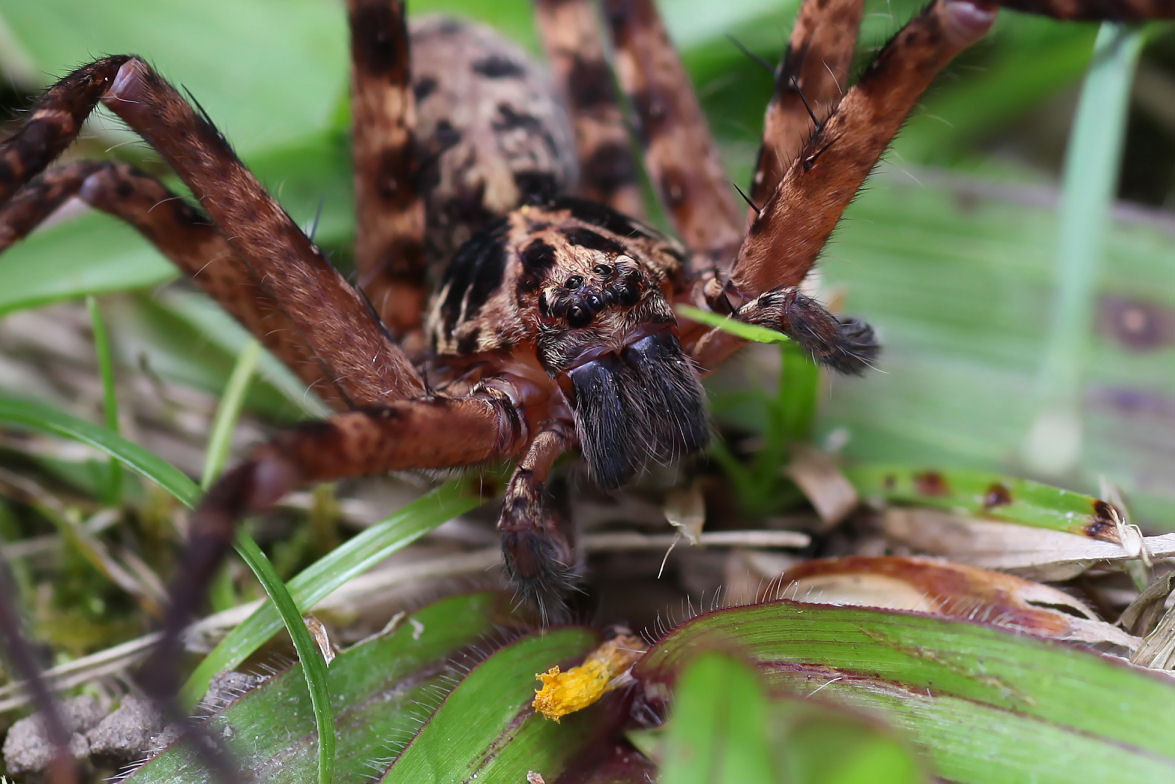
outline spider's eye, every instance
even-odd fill
[[[567,316],[568,324],[575,329],[585,327],[592,322],[593,314],[586,308],[579,305],[574,305],[568,311]]]
[[[640,293],[637,287],[631,281],[625,283],[620,289],[617,295],[617,298],[621,305],[628,307],[635,305],[640,299]]]
[[[564,284],[567,289],[573,290],[577,289],[582,285],[583,281],[581,276],[576,275],[568,278]]]
[[[586,297],[586,303],[588,308],[594,313],[601,311],[604,307],[604,300],[598,295],[593,293]]]
[[[593,272],[598,275],[603,276],[607,276],[613,273],[613,268],[607,265],[601,264],[593,267]]]

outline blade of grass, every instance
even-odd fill
[[[897,504],[911,504],[943,508],[1027,526],[1065,532],[1114,542],[1118,541],[1117,533],[1104,502],[1096,498],[1029,480],[1013,478],[989,472],[964,469],[930,470],[903,465],[882,463],[866,463],[845,468],[844,474],[862,498]]]
[[[729,317],[705,311],[686,305],[679,305],[676,309],[678,313],[684,317],[712,327],[717,328],[744,339],[755,342],[780,344],[790,342],[790,338],[784,334],[767,328],[738,321]]]
[[[207,491],[223,471],[231,446],[231,437],[261,353],[261,344],[255,339],[249,341],[241,352],[230,376],[213,421],[212,429],[206,449],[201,484],[203,490]]]
[[[103,392],[103,409],[105,424],[112,432],[119,433],[119,421],[117,395],[114,378],[113,358],[107,329],[95,298],[88,295],[86,302],[90,317],[95,349]],[[103,494],[103,499],[109,506],[120,506],[122,498],[122,465],[116,460],[110,459],[109,472]]]
[[[1131,79],[1144,36],[1141,29],[1107,23],[1101,27],[1094,48],[1093,61],[1083,87],[1064,165],[1056,259],[1056,299],[1045,361],[1038,384],[1039,408],[1021,451],[1030,469],[1053,476],[1069,470],[1079,462],[1082,449],[1083,428],[1080,407],[1084,395],[1086,359],[1115,188],[1119,173]]]
[[[318,784],[329,784],[333,779],[336,740],[335,723],[327,677],[327,665],[304,623],[298,607],[284,584],[264,554],[253,539],[239,529],[235,544],[235,548],[259,580],[288,630],[299,660],[308,689],[317,730],[318,752]]]
[[[317,777],[320,784],[329,784],[333,778],[336,738],[334,717],[327,680],[326,664],[303,621],[298,607],[270,562],[257,544],[238,523],[234,544],[236,550],[258,579],[287,629],[300,662],[310,698],[318,734],[318,754]],[[243,406],[246,393],[260,355],[261,345],[257,340],[250,340],[239,356],[217,409],[206,453],[201,488],[208,490],[223,470],[231,445],[231,436]],[[217,579],[223,595],[228,572],[222,567]],[[227,580],[228,598],[232,598],[231,580]]]
[[[0,422],[28,427],[66,437],[90,445],[118,461],[135,472],[153,481],[188,507],[193,507],[200,497],[200,490],[194,482],[168,462],[105,427],[88,422],[40,403],[0,394]]]

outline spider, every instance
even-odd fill
[[[16,134],[0,146],[0,251],[25,235],[71,196],[127,221],[177,264],[338,412],[328,419],[299,425],[258,446],[212,488],[192,518],[189,551],[176,578],[162,641],[145,668],[154,695],[166,695],[179,637],[228,547],[236,520],[307,484],[351,476],[516,460],[498,520],[506,569],[519,594],[554,609],[576,579],[576,556],[567,525],[546,493],[549,473],[562,453],[580,451],[600,486],[623,486],[651,460],[672,462],[705,446],[709,432],[700,378],[743,346],[741,339],[675,315],[684,303],[787,334],[815,360],[841,373],[863,373],[879,352],[869,325],[829,313],[802,284],[842,213],[936,72],[990,29],[996,8],[989,0],[935,0],[898,32],[843,95],[863,0],[806,0],[780,66],[745,209],[724,177],[705,120],[651,0],[604,0],[603,20],[613,44],[617,92],[590,0],[536,0],[538,24],[553,72],[552,81],[518,48],[481,28],[446,18],[408,24],[399,0],[347,0],[351,32],[358,287],[350,285],[246,169],[207,115],[136,56],[107,56],[75,70],[47,91]],[[81,162],[45,169],[74,139],[83,120],[100,101],[153,146],[197,196],[202,212],[153,178],[121,162]],[[1003,6],[1074,19],[1173,17],[1172,0],[1000,0]],[[647,171],[678,238],[645,224],[621,93],[633,112]],[[426,296],[431,273],[443,268],[434,296]]]

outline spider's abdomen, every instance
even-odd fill
[[[431,257],[447,261],[478,229],[524,203],[572,191],[578,176],[572,125],[545,71],[522,50],[488,27],[453,18],[427,17],[411,22],[413,85],[417,110],[417,137],[420,187],[427,206],[427,236]]]

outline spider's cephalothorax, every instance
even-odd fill
[[[684,252],[680,245],[641,223],[601,205],[567,198],[520,208],[479,233],[458,252],[447,272],[428,321],[434,349],[439,355],[483,355],[490,363],[498,355],[510,355],[512,363],[535,363],[555,384],[544,391],[551,404],[545,414],[559,416],[570,408],[580,446],[599,484],[614,488],[632,477],[649,458],[671,460],[705,446],[708,434],[703,392],[691,360],[684,354],[676,334],[677,323],[671,304],[681,279]]]
[[[401,0],[346,0],[351,20],[353,145],[357,218],[355,255],[362,294],[345,280],[241,163],[213,124],[137,56],[112,56],[84,65],[51,87],[0,151],[0,250],[23,237],[71,195],[131,223],[337,410],[334,416],[281,432],[221,478],[192,516],[190,549],[175,582],[161,642],[147,666],[147,691],[164,700],[174,680],[179,637],[231,542],[234,521],[307,483],[397,470],[462,466],[516,459],[499,520],[506,566],[521,594],[554,605],[575,577],[575,549],[544,489],[552,466],[562,453],[582,449],[598,482],[612,487],[629,479],[649,458],[671,460],[706,443],[707,428],[698,378],[743,345],[729,333],[675,320],[673,305],[685,303],[783,332],[818,361],[841,372],[860,373],[878,352],[870,327],[830,313],[800,287],[842,213],[929,82],[955,55],[982,37],[996,18],[996,0],[933,0],[880,50],[855,86],[845,91],[863,0],[806,0],[780,65],[745,210],[733,194],[694,94],[651,0],[602,0],[619,85],[631,105],[647,171],[681,245],[632,220],[643,208],[625,114],[613,85],[591,0],[536,0],[539,27],[555,79],[494,35],[451,21],[424,22],[411,42]],[[101,102],[151,144],[192,190],[206,215],[148,175],[122,163],[81,161],[46,170]],[[1175,17],[1175,0],[997,0],[1021,10],[1077,19]],[[430,309],[425,290],[452,258]]]

